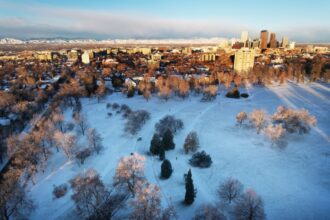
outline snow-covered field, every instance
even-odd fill
[[[87,116],[89,124],[102,135],[105,148],[99,155],[94,154],[86,160],[84,165],[80,165],[75,161],[68,162],[63,152],[53,154],[44,173],[40,172],[37,177],[37,184],[30,187],[30,192],[38,207],[31,217],[33,219],[71,219],[70,212],[74,209],[74,205],[70,197],[71,191],[64,197],[54,200],[52,194],[53,184],[58,185],[66,182],[80,172],[92,167],[97,170],[106,184],[111,184],[117,163],[122,156],[126,156],[133,152],[137,152],[146,156],[145,173],[149,182],[157,184],[161,188],[164,207],[171,200],[175,207],[180,219],[190,219],[194,214],[196,208],[203,203],[219,201],[217,195],[217,189],[219,184],[229,177],[238,178],[244,185],[245,189],[252,188],[263,198],[267,219],[330,219],[330,85],[313,83],[308,85],[298,86],[291,84],[282,87],[264,88],[249,88],[250,98],[237,100],[225,98],[223,90],[214,102],[200,102],[200,97],[191,96],[185,100],[175,97],[166,102],[154,96],[147,103],[141,95],[130,98],[118,93],[108,96],[98,104],[97,99],[82,99],[82,112]],[[283,149],[272,147],[270,141],[253,129],[245,128],[237,128],[235,116],[240,111],[249,112],[257,108],[262,108],[272,114],[278,105],[284,105],[296,108],[305,108],[315,115],[318,121],[317,126],[307,135],[292,134],[285,136],[288,146]],[[155,125],[161,118],[168,114],[172,115],[184,121],[184,128],[173,138],[176,145],[175,150],[166,152],[166,157],[171,161],[174,171],[169,180],[159,180],[161,161],[148,155],[149,148]],[[136,136],[131,136],[124,133],[124,120],[121,115],[111,110],[114,116],[107,116],[106,103],[126,104],[134,110],[145,109],[151,113],[151,118]],[[211,155],[213,162],[210,168],[203,169],[191,167],[188,162],[191,156],[183,154],[183,143],[186,136],[190,131],[196,131],[199,137],[201,148]],[[185,190],[183,174],[192,168],[192,175],[197,193],[196,201],[190,206],[182,206]],[[67,120],[71,120],[71,110],[67,110],[65,116]],[[142,141],[136,140],[142,136]]]

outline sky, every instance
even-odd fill
[[[288,36],[290,40],[298,42],[330,43],[330,0],[203,0],[82,0],[0,0],[0,37],[9,37],[21,39],[44,38],[82,38],[105,39],[127,39],[131,38],[144,39],[150,39],[216,37],[239,38],[241,31],[246,30],[251,38],[258,38],[260,30],[266,29],[270,32],[275,32],[278,40],[281,40],[282,36]]]

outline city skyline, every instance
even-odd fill
[[[288,36],[290,40],[305,43],[329,43],[330,33],[329,16],[326,11],[330,6],[329,2],[320,0],[312,4],[306,0],[297,2],[293,1],[288,2],[281,0],[274,4],[269,1],[262,4],[256,0],[246,1],[238,0],[235,4],[222,1],[207,0],[202,3],[198,2],[191,4],[187,1],[176,2],[171,0],[166,2],[141,1],[137,2],[128,0],[119,2],[100,1],[92,3],[87,1],[42,1],[34,0],[26,2],[18,0],[11,1],[5,0],[0,0],[1,7],[0,12],[0,37],[11,37],[20,39],[43,38],[86,38],[101,39],[118,38],[125,39],[130,38],[149,39],[215,37],[234,38],[239,38],[241,31],[246,30],[251,38],[258,38],[260,31],[264,29],[276,34],[276,39],[280,40],[283,36]]]

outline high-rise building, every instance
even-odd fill
[[[237,73],[242,74],[247,73],[247,71],[253,68],[254,64],[255,52],[253,49],[244,48],[237,50],[235,53],[234,65],[234,69]]]
[[[89,54],[86,50],[81,56],[82,63],[87,64],[89,64],[90,63]]]
[[[270,48],[277,48],[277,44],[276,35],[275,33],[271,33],[270,36]]]
[[[268,39],[268,31],[266,30],[262,30],[260,34],[260,49],[267,49]]]
[[[248,46],[247,45],[248,37],[248,31],[242,31],[241,36],[241,42],[244,43],[244,47]]]
[[[288,37],[284,36],[283,36],[281,45],[283,48],[287,48],[289,44],[289,42]]]
[[[260,42],[258,38],[256,40],[255,38],[252,42],[252,48],[256,48],[259,47]]]
[[[289,45],[289,49],[295,49],[295,42],[290,42]]]

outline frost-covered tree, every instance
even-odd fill
[[[75,203],[77,212],[79,216],[85,219],[90,217],[94,215],[100,210],[97,209],[103,205],[106,201],[109,193],[107,189],[100,178],[99,174],[94,169],[90,169],[85,172],[76,176],[74,179],[70,180],[71,186],[73,190],[73,194],[71,197]]]
[[[102,142],[103,138],[101,136],[97,131],[96,129],[92,128],[87,130],[87,137],[88,143],[91,149],[92,148],[98,155],[99,153],[103,147]]]
[[[56,131],[54,135],[55,140],[57,145],[62,149],[69,160],[71,160],[72,159],[73,149],[75,147],[76,143],[76,136],[72,134],[68,133],[64,133],[59,131]]]
[[[89,125],[85,116],[84,115],[77,112],[74,115],[74,120],[78,126],[79,127],[79,131],[83,134],[81,135],[85,135],[86,130],[89,128]]]
[[[173,141],[173,135],[170,129],[167,129],[162,138],[161,145],[164,149],[165,150],[173,150],[175,147],[175,145]]]
[[[192,176],[191,170],[189,168],[189,170],[185,177],[185,190],[186,188],[184,203],[185,201],[185,204],[189,205],[193,203],[197,193],[197,191],[194,187]]]
[[[240,197],[243,192],[243,185],[239,180],[231,178],[230,178],[225,181],[225,182],[221,184],[218,190],[219,197],[224,201],[230,203],[233,201],[235,201]]]
[[[202,205],[196,210],[195,215],[192,220],[226,220],[226,218],[219,208],[211,204],[205,204],[203,205]]]
[[[263,202],[260,196],[257,195],[253,189],[248,189],[239,200],[236,205],[235,208],[235,215],[237,220],[247,220],[245,219],[254,220],[262,220],[266,218],[266,215],[265,215]]]
[[[238,123],[240,127],[242,127],[242,123],[247,119],[247,114],[244,112],[239,112],[236,116],[237,123]]]
[[[283,128],[282,124],[278,124],[274,125],[273,124],[269,124],[264,130],[265,134],[272,142],[272,144],[276,143],[278,141],[285,135],[286,129]]]
[[[196,132],[192,131],[194,132],[190,132],[187,136],[184,143],[184,150],[187,155],[190,152],[188,151],[195,152],[199,147],[199,140]]]
[[[308,112],[309,111],[305,109],[297,110],[291,109],[284,106],[278,106],[278,107],[272,118],[275,123],[281,123],[286,130],[290,133],[292,133],[297,132],[301,134],[304,133],[308,133],[311,127],[316,125],[317,121],[315,117]]]
[[[155,220],[160,219],[161,215],[161,198],[160,189],[155,185],[146,182],[138,184],[141,186],[137,189],[136,194],[134,198],[131,202],[131,206],[133,210],[131,214],[130,219],[139,220]]]
[[[161,177],[165,179],[168,179],[171,175],[173,171],[171,163],[169,160],[165,159],[161,165]]]
[[[118,164],[116,169],[116,173],[114,179],[114,185],[116,186],[120,186],[127,187],[127,188],[131,193],[134,198],[136,190],[137,184],[137,183],[142,181],[145,179],[144,172],[144,165],[145,157],[137,153],[133,153],[132,155],[121,158],[121,159]]]
[[[259,134],[261,130],[264,126],[266,119],[266,114],[265,110],[255,110],[250,113],[250,120],[256,129],[257,129],[257,133]]]

